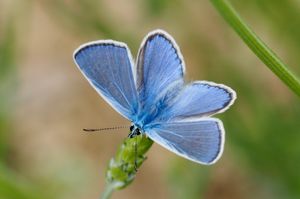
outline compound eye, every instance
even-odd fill
[[[132,124],[130,127],[130,131],[131,131],[135,128],[134,127]]]
[[[142,133],[140,131],[137,127],[136,132],[136,134],[139,135]]]

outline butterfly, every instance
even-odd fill
[[[222,154],[225,138],[225,133],[223,125],[219,119],[210,117],[215,114],[223,112],[231,106],[236,98],[236,94],[234,90],[224,85],[206,81],[196,81],[186,84],[184,79],[185,73],[185,64],[178,46],[173,38],[166,32],[162,30],[156,30],[149,33],[144,39],[140,47],[137,58],[136,63],[134,63],[130,50],[125,43],[111,40],[102,40],[90,42],[82,45],[75,51],[73,56],[76,64],[91,85],[103,98],[109,104],[120,114],[132,122],[129,137],[132,138],[141,134],[147,136],[154,141],[162,146],[178,155],[195,162],[208,165],[216,162]]]

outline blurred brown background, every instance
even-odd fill
[[[40,0],[1,0],[0,5],[0,164],[0,199],[33,199],[42,198],[81,199],[98,198],[104,186],[106,166],[127,134],[127,130],[98,133],[88,135],[82,132],[82,128],[110,127],[130,124],[107,104],[98,95],[79,72],[72,60],[72,53],[81,44],[92,40],[111,39],[122,41],[128,44],[134,56],[144,36],[150,31],[157,28],[164,29],[174,37],[181,48],[187,67],[187,79],[193,81],[203,79],[228,85],[237,91],[238,98],[234,106],[224,114],[216,116],[223,120],[226,131],[226,141],[224,155],[215,165],[209,167],[195,164],[181,158],[154,144],[148,155],[148,159],[139,171],[136,180],[126,189],[115,193],[112,198],[149,199],[155,198],[159,199],[172,198],[178,199],[251,198],[300,198],[300,120],[300,108],[299,99],[258,60],[220,17],[209,1],[177,0],[120,0],[116,1],[102,0]],[[254,0],[243,1],[231,0],[237,9],[263,40],[289,64],[296,73],[300,74],[299,60],[300,38],[300,3],[296,0]]]

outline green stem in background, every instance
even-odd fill
[[[232,6],[227,0],[211,0],[212,3],[222,16],[231,26],[236,32],[243,40],[248,46],[265,64],[270,69],[296,94],[300,97],[300,82],[292,72],[288,70],[287,65],[283,63],[277,55],[258,37],[242,19]]]
[[[108,168],[106,172],[106,187],[101,197],[103,199],[108,199],[112,195],[113,191],[123,189],[133,181],[136,175],[135,164],[135,159],[137,164],[138,169],[146,159],[145,153],[149,150],[153,143],[153,141],[144,135],[141,135],[134,138],[129,138],[125,139],[123,143],[118,150],[114,158],[111,159]]]

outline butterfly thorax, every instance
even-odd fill
[[[171,107],[176,98],[179,94],[183,87],[184,82],[185,81],[181,80],[180,81],[176,81],[164,88],[160,89],[161,90],[159,94],[150,92],[143,91],[139,91],[139,98],[140,102],[139,106],[139,110],[136,118],[133,122],[142,129],[143,129],[149,124],[160,121],[165,121],[169,119],[169,115],[165,114],[165,113],[169,112],[166,110]]]

